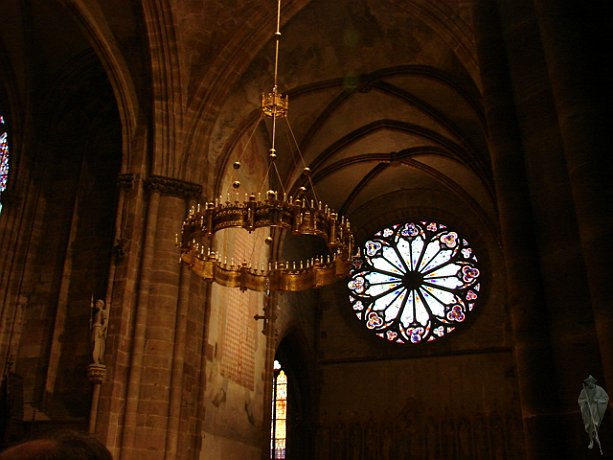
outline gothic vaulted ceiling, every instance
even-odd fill
[[[290,106],[287,124],[283,119],[277,129],[278,170],[288,194],[301,186],[311,187],[302,170],[306,164],[311,170],[311,180],[318,197],[346,215],[355,216],[366,226],[372,210],[399,200],[409,206],[421,208],[440,207],[471,212],[485,220],[492,219],[492,192],[484,122],[480,100],[479,77],[468,2],[456,1],[327,0],[313,0],[284,22],[281,29],[279,68],[279,90],[289,95]],[[274,62],[274,15],[267,25],[269,29],[265,42],[235,86],[231,89],[217,119],[209,148],[210,160],[228,176],[232,162],[250,155],[266,155],[265,150],[245,147],[258,135],[270,145],[271,122],[260,120],[259,107],[260,92],[272,89]]]
[[[283,0],[279,68],[279,89],[290,96],[289,122],[280,124],[277,135],[279,177],[288,193],[308,183],[302,171],[306,164],[311,170],[311,179],[318,198],[365,226],[372,210],[399,200],[415,208],[446,207],[451,213],[472,213],[484,222],[494,222],[493,192],[480,92],[480,79],[469,0]],[[12,35],[29,34],[24,46],[6,40],[17,83],[26,66],[26,55],[38,68],[40,94],[48,93],[49,84],[83,60],[83,56],[97,56],[113,88],[122,123],[124,171],[130,168],[129,147],[136,125],[146,119],[152,134],[152,172],[203,184],[208,194],[224,193],[220,177],[232,175],[232,162],[259,155],[266,161],[266,150],[261,147],[270,143],[270,122],[259,122],[260,93],[272,89],[276,0],[238,1],[67,1],[49,2],[37,0],[27,6],[6,5],[15,12],[5,26]]]

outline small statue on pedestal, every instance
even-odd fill
[[[583,381],[583,387],[580,393],[578,400],[585,429],[588,435],[590,440],[588,448],[592,450],[595,440],[598,445],[601,455],[603,455],[602,448],[598,434],[598,431],[608,404],[609,397],[605,390],[596,384],[596,380],[591,374]]]
[[[91,339],[92,359],[94,364],[103,364],[105,349],[105,342],[107,333],[108,315],[105,300],[99,299],[94,302],[92,298],[91,309]]]

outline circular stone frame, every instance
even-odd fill
[[[462,324],[473,311],[481,290],[480,271],[477,257],[467,240],[443,224],[431,221],[419,221],[392,225],[379,231],[366,241],[360,249],[360,256],[354,259],[348,283],[350,304],[355,314],[368,330],[387,341],[402,344],[413,344],[435,341],[449,334]]]

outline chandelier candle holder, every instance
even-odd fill
[[[252,194],[241,201],[237,193],[234,201],[218,199],[191,208],[182,228],[180,244],[182,261],[188,264],[192,270],[205,280],[211,280],[225,286],[260,291],[298,291],[325,286],[348,274],[352,261],[353,237],[349,221],[339,216],[327,206],[304,199],[284,196],[280,200],[276,191],[269,190],[265,199]],[[211,240],[215,233],[225,228],[242,228],[250,232],[263,227],[275,227],[289,231],[294,235],[314,235],[323,239],[330,252],[326,255],[316,255],[309,259],[296,261],[270,261],[267,265],[253,266],[245,260],[238,264],[211,249]]]
[[[181,254],[181,261],[202,278],[229,287],[238,287],[242,290],[269,291],[301,291],[331,284],[347,275],[352,264],[353,237],[349,221],[318,200],[312,190],[315,199],[306,199],[306,188],[301,187],[295,196],[275,190],[269,190],[264,193],[244,193],[244,200],[236,189],[240,188],[240,181],[233,181],[234,191],[210,201],[191,207],[183,223],[180,236],[177,241]],[[260,228],[277,228],[297,236],[317,236],[325,242],[329,253],[314,255],[306,260],[292,261],[269,260],[265,265],[253,265],[248,261],[237,261],[213,250],[213,238],[218,231],[230,228],[244,229],[250,233]],[[271,92],[263,93],[261,99],[261,110],[264,116],[272,119],[272,139],[269,151],[269,170],[274,169],[278,173],[275,163],[277,156],[275,146],[277,118],[286,118],[288,113],[288,97],[278,92],[277,80],[280,33],[280,17],[281,1],[278,0],[274,77],[274,85]],[[305,167],[304,172],[312,186],[309,167]],[[240,161],[233,164],[235,170],[240,168]]]

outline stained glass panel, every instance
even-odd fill
[[[275,360],[274,365],[273,395],[272,402],[271,442],[271,454],[270,458],[273,460],[285,460],[286,456],[287,426],[287,376],[278,360]]]
[[[481,289],[480,274],[477,257],[468,242],[442,224],[434,222],[421,221],[417,223],[397,224],[381,230],[365,243],[361,249],[362,256],[354,261],[348,283],[349,297],[354,313],[365,326],[379,337],[394,343],[411,343],[432,342],[455,330],[473,310]]]
[[[2,207],[1,198],[2,193],[6,188],[8,178],[9,168],[9,154],[8,135],[4,118],[0,113],[0,212],[2,211]]]

